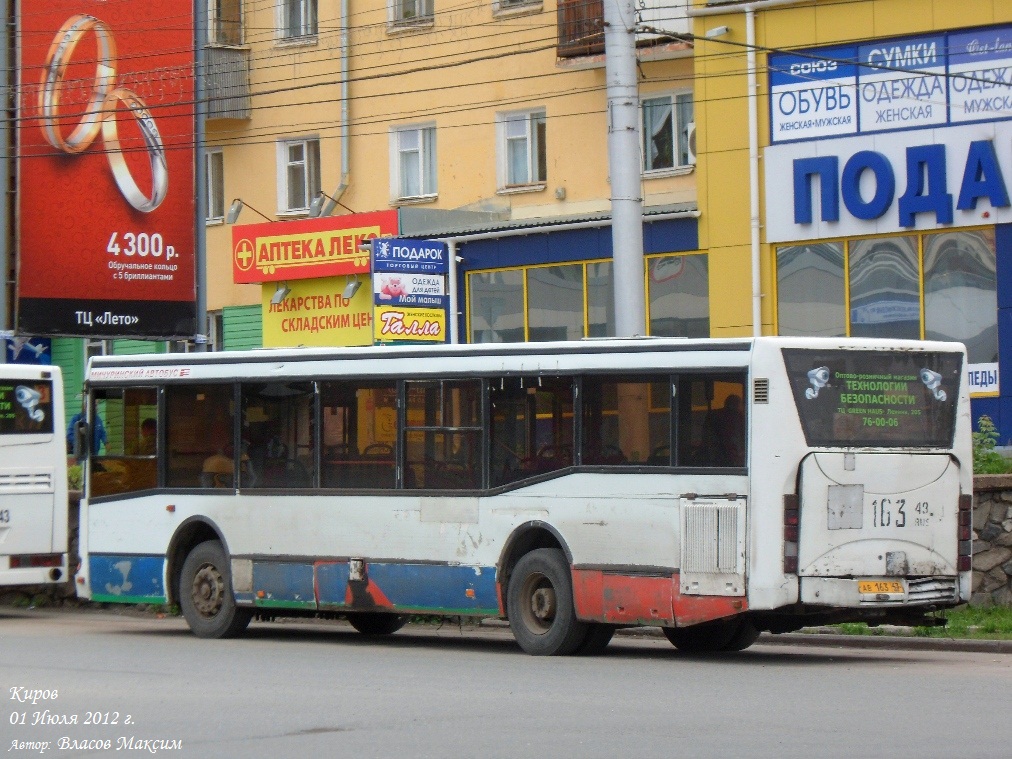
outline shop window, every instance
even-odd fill
[[[396,488],[396,462],[397,388],[394,382],[334,382],[321,382],[320,388],[321,406],[321,486],[337,488]]]
[[[960,341],[966,345],[969,364],[998,362],[997,310],[995,237],[993,230],[976,231],[954,231],[924,235],[924,290],[925,338]]]
[[[706,338],[710,333],[709,306],[708,259],[704,254],[660,256],[648,259],[648,292],[650,332],[651,336]]]
[[[157,487],[158,391],[153,387],[137,387],[133,388],[100,390],[95,393],[95,404],[92,410],[93,425],[101,424],[106,436],[92,458],[91,496],[95,497],[149,489]]]
[[[524,342],[525,337],[523,269],[477,273],[468,275],[470,326],[470,341],[476,343]]]
[[[586,264],[588,312],[588,336],[593,337],[615,337],[615,318],[613,282],[612,277],[613,267],[611,261],[591,263]]]
[[[544,109],[534,111],[499,114],[497,118],[499,169],[499,187],[503,189],[543,185],[546,181],[547,173],[546,140],[546,118]]]
[[[582,264],[560,266],[532,267],[527,272],[529,341],[542,341],[579,340],[584,336],[584,281]]]
[[[167,486],[183,488],[210,487],[235,487],[234,412],[233,386],[229,384],[204,385],[171,387],[166,388],[166,412]]]
[[[243,477],[240,482],[241,487],[298,489],[312,487],[315,464],[313,421],[314,391],[311,383],[288,382],[284,383],[244,384],[241,389],[243,452],[249,461],[250,478]]]
[[[547,377],[526,376],[489,379],[490,397],[490,484],[494,487],[537,475],[545,474],[574,465],[574,383],[572,377]]]
[[[778,334],[797,336],[842,336],[846,334],[846,319],[843,242],[831,242],[782,247],[777,252]]]
[[[587,465],[625,466],[650,464],[667,465],[670,461],[670,383],[667,377],[592,377],[584,377],[582,385],[581,463]]]
[[[435,126],[396,128],[391,133],[391,156],[392,196],[395,201],[428,198],[434,197],[437,193],[436,134]]]
[[[406,413],[404,438],[405,460],[405,487],[432,489],[479,489],[482,485],[481,382],[477,380],[406,382]]]
[[[641,108],[643,143],[643,169],[645,173],[668,171],[695,163],[693,140],[693,102],[691,92],[643,99]]]
[[[851,336],[920,339],[920,277],[918,261],[917,238],[912,236],[860,240],[851,242],[849,260]]]
[[[678,421],[677,462],[678,466],[713,468],[737,468],[746,466],[746,458],[745,377],[738,375],[680,376],[676,395],[678,402]]]

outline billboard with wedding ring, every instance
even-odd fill
[[[48,0],[44,3],[21,3],[17,133],[18,155],[18,227],[17,332],[41,335],[170,338],[192,337],[196,331],[194,248],[195,235],[193,3],[189,0],[132,0],[128,3],[109,3],[96,0]]]

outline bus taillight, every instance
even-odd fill
[[[972,570],[972,495],[968,494],[959,495],[958,520],[958,558],[957,569],[961,572],[967,572]]]
[[[784,499],[784,574],[796,574],[798,570],[799,507],[799,496],[795,494],[785,494]]]

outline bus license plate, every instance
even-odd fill
[[[899,581],[859,581],[859,594],[903,594],[905,590],[903,583]]]

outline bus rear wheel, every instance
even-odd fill
[[[348,622],[359,633],[369,636],[379,636],[393,634],[402,628],[408,621],[408,616],[379,612],[361,612],[347,615]]]
[[[507,595],[509,623],[515,638],[524,651],[533,655],[567,655],[575,653],[587,638],[589,629],[587,624],[578,621],[575,616],[570,568],[561,550],[544,548],[532,551],[521,558],[510,576]]]
[[[252,610],[236,606],[231,583],[230,564],[222,545],[216,541],[207,541],[197,545],[188,555],[182,567],[180,578],[180,606],[188,625],[197,636],[203,638],[227,638],[239,636],[247,627],[252,617]]]
[[[708,653],[742,651],[752,645],[758,638],[760,633],[748,618],[734,618],[727,620],[721,620],[683,628],[663,628],[663,632],[667,639],[680,650],[689,653]]]

